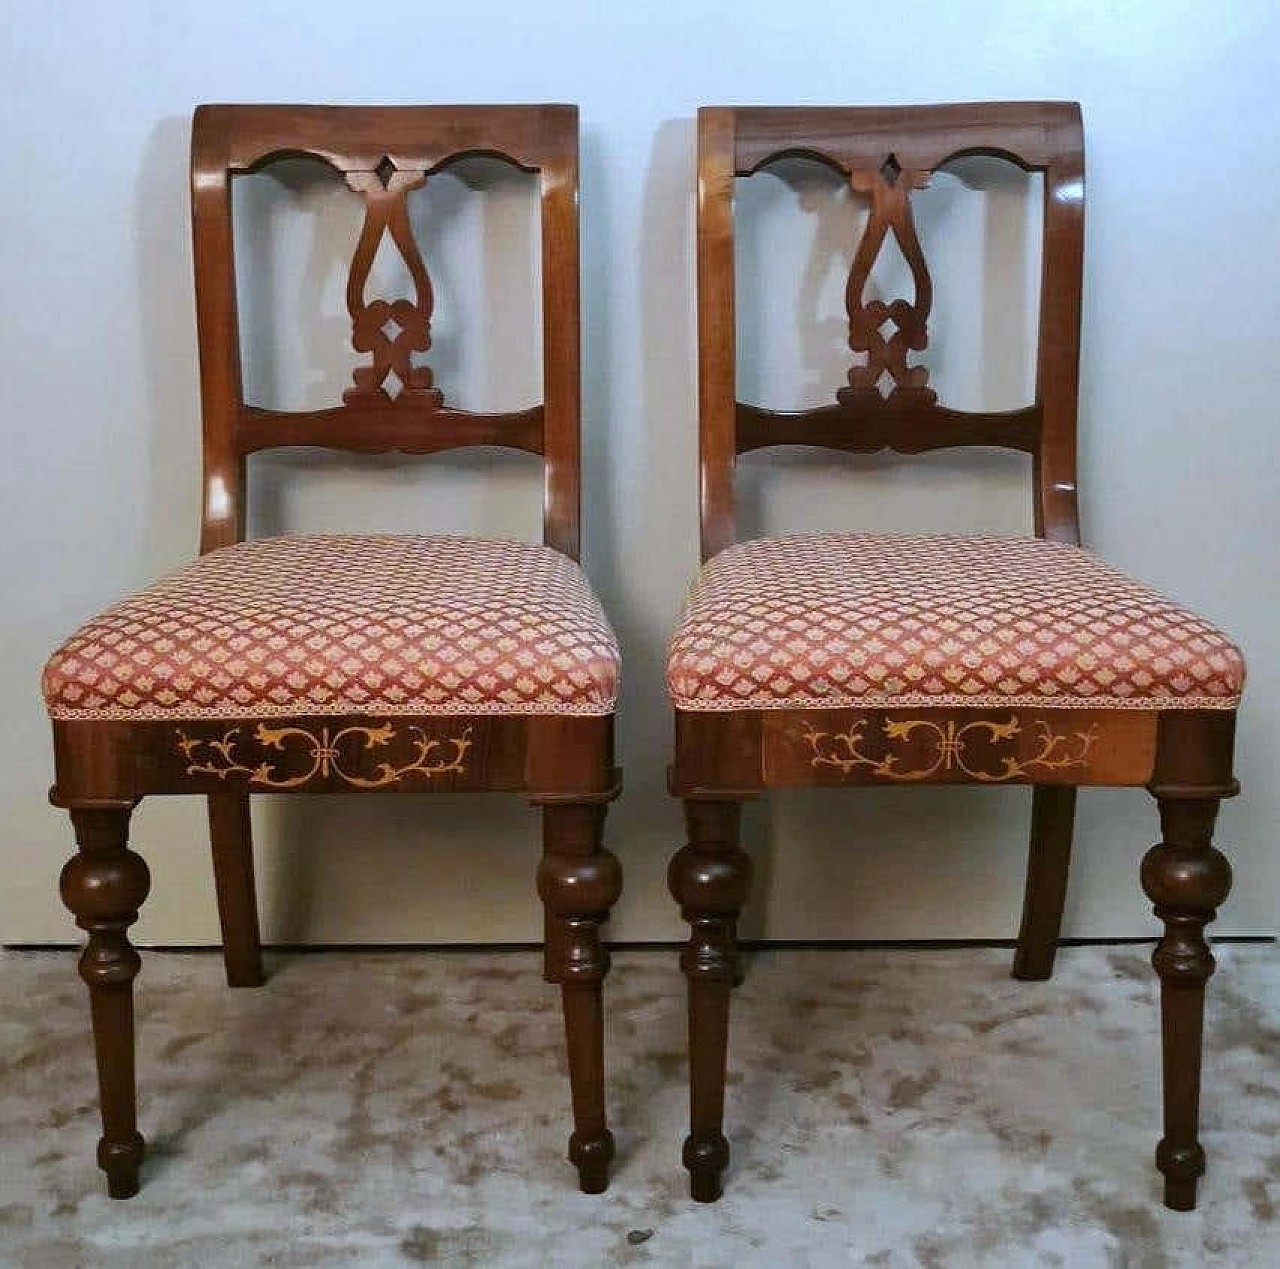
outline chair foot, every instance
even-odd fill
[[[228,965],[226,969],[226,978],[227,986],[234,989],[247,988],[256,988],[264,985],[266,981],[266,975],[260,964],[256,968],[244,971],[234,970]]]
[[[682,1160],[690,1175],[690,1197],[697,1202],[708,1203],[717,1201],[723,1194],[722,1175],[729,1162],[729,1146],[726,1138],[718,1133],[713,1135],[697,1136],[691,1134],[686,1138],[682,1153]]]
[[[128,1140],[110,1141],[104,1136],[99,1142],[97,1154],[98,1165],[106,1175],[109,1198],[119,1200],[131,1198],[138,1193],[140,1186],[139,1178],[140,1168],[145,1152],[145,1142],[140,1133],[135,1132]]]
[[[1166,1207],[1178,1211],[1193,1211],[1196,1205],[1198,1180],[1205,1173],[1205,1157],[1203,1149],[1199,1145],[1181,1150],[1170,1148],[1166,1141],[1162,1140],[1156,1151],[1156,1165],[1164,1176],[1164,1202]]]
[[[607,1189],[609,1166],[615,1156],[615,1142],[611,1132],[606,1128],[602,1136],[589,1140],[582,1139],[576,1131],[570,1138],[568,1152],[569,1161],[578,1169],[580,1190],[584,1193],[591,1194],[603,1193]]]

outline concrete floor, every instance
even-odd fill
[[[99,1129],[85,1003],[70,953],[0,953],[0,1264],[31,1269],[186,1266],[924,1266],[1274,1266],[1280,1261],[1280,954],[1274,945],[1223,946],[1211,992],[1203,1119],[1209,1167],[1196,1214],[1166,1212],[1152,1158],[1159,1118],[1157,1013],[1147,948],[1065,949],[1052,984],[1019,984],[1008,978],[1009,952],[993,950],[775,950],[756,955],[735,1004],[727,1127],[734,1155],[725,1199],[710,1207],[689,1202],[678,1154],[686,1118],[683,985],[670,952],[619,953],[608,985],[610,1104],[620,1154],[607,1195],[581,1196],[562,1154],[569,1120],[556,993],[541,982],[534,952],[274,955],[270,982],[258,991],[228,992],[215,954],[146,954],[139,984],[141,1127],[151,1146],[139,1197],[108,1202],[92,1157]]]

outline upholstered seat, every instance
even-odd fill
[[[619,658],[615,636],[576,563],[551,547],[462,537],[376,536],[288,536],[250,541],[214,551],[87,622],[49,659],[42,684],[50,715],[58,719],[231,718],[309,714],[610,714],[615,706]]]
[[[1077,547],[1040,539],[866,534],[811,534],[750,541],[727,548],[704,565],[671,648],[667,683],[676,708],[686,710],[924,706],[1139,707],[1149,709],[1233,709],[1239,702],[1245,673],[1237,647],[1210,624]]]

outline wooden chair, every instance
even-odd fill
[[[57,759],[53,802],[70,810],[79,848],[62,873],[62,898],[89,935],[79,971],[89,987],[104,1130],[97,1155],[113,1198],[135,1194],[145,1145],[136,1128],[132,986],[140,961],[126,934],[150,888],[146,863],[126,845],[131,810],[149,794],[206,794],[228,982],[245,987],[263,982],[250,838],[249,795],[260,790],[314,793],[448,789],[518,791],[542,808],[543,854],[536,881],[546,912],[545,975],[562,988],[575,1128],[568,1149],[584,1191],[603,1191],[613,1147],[603,1103],[601,984],[609,963],[598,929],[621,890],[619,863],[600,845],[605,809],[618,790],[611,743],[619,657],[614,636],[580,569],[578,154],[575,106],[480,107],[201,106],[194,115],[191,174],[204,445],[202,558],[88,622],[54,654],[43,676]],[[513,414],[477,414],[449,407],[416,354],[429,349],[433,291],[405,209],[407,196],[455,158],[482,152],[540,174],[544,403]],[[355,349],[366,358],[335,408],[291,414],[250,405],[242,395],[231,216],[231,178],[296,154],[315,156],[337,170],[366,207],[346,289]],[[424,454],[467,445],[502,445],[540,455],[545,463],[544,545],[450,537],[362,536],[279,537],[244,543],[245,457],[272,447],[300,445]],[[373,256],[386,235],[414,280],[414,298],[370,299],[365,293]]]
[[[1143,860],[1140,879],[1166,929],[1153,957],[1162,985],[1165,1135],[1156,1153],[1169,1207],[1191,1209],[1205,1162],[1197,1131],[1204,985],[1215,965],[1202,933],[1230,888],[1230,868],[1210,840],[1219,799],[1236,793],[1231,748],[1244,668],[1238,652],[1215,628],[1078,549],[1076,424],[1083,220],[1083,133],[1077,105],[1032,103],[859,109],[709,108],[699,112],[698,249],[701,571],[671,648],[667,681],[676,712],[672,792],[683,800],[690,842],[671,860],[670,888],[692,930],[681,960],[689,991],[692,1126],[683,1151],[695,1199],[717,1199],[729,1150],[722,1132],[728,1003],[735,972],[735,922],[749,888],[749,860],[738,843],[740,802],[770,788],[924,783],[1033,784],[1030,869],[1013,973],[1020,978],[1048,978],[1061,922],[1077,785],[1145,785],[1159,801],[1163,840]],[[938,404],[925,367],[908,359],[926,349],[932,287],[912,218],[911,196],[949,158],[994,155],[1043,175],[1043,260],[1035,395],[1029,407],[1002,414],[960,412]],[[734,184],[781,154],[822,160],[869,199],[869,219],[853,258],[847,289],[849,347],[860,355],[831,405],[783,414],[742,402],[735,391]],[[1036,539],[824,534],[735,543],[735,456],[767,446],[796,445],[910,453],[958,445],[1007,446],[1033,456]],[[896,238],[914,281],[914,297],[886,304],[865,294],[872,264],[888,236]]]

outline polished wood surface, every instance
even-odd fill
[[[204,430],[204,499],[201,546],[205,551],[239,540],[244,533],[244,455],[279,445],[314,445],[365,452],[429,453],[469,445],[502,445],[542,455],[546,464],[545,541],[575,559],[578,555],[580,530],[580,330],[577,192],[577,112],[574,106],[366,107],[208,105],[197,108],[193,127],[191,185]],[[472,155],[495,156],[538,174],[540,183],[544,402],[523,412],[484,415],[447,406],[445,389],[413,355],[430,350],[433,303],[429,266],[421,255],[406,213],[406,197],[447,164]],[[366,219],[353,250],[346,295],[355,348],[370,358],[354,371],[354,383],[331,409],[290,412],[265,409],[243,400],[231,216],[231,180],[283,157],[308,155],[331,165],[366,202]],[[398,251],[414,283],[414,298],[390,301],[365,295],[372,258],[385,239]]]
[[[205,552],[243,539],[246,456],[278,445],[316,445],[366,452],[430,453],[466,445],[503,445],[540,455],[545,465],[544,531],[547,544],[575,559],[579,548],[579,305],[576,107],[564,105],[431,107],[201,106],[193,119],[191,178],[204,455],[201,549]],[[90,991],[104,1133],[98,1154],[112,1198],[136,1193],[144,1143],[136,1126],[132,986],[140,962],[126,935],[149,888],[146,864],[126,846],[129,812],[141,797],[193,793],[207,797],[211,845],[228,983],[248,987],[264,982],[249,818],[251,793],[419,792],[430,789],[519,792],[543,810],[544,848],[537,881],[547,923],[546,977],[562,989],[574,1127],[568,1150],[585,1192],[604,1190],[614,1146],[605,1116],[602,987],[609,960],[598,931],[621,890],[621,867],[603,845],[604,812],[620,785],[613,759],[613,717],[479,714],[393,716],[371,714],[148,721],[54,721],[55,802],[71,811],[80,850],[63,872],[62,896],[90,938],[80,969]],[[494,155],[538,174],[540,184],[544,400],[525,411],[486,415],[454,409],[421,356],[429,353],[434,302],[429,266],[413,238],[405,200],[443,166],[464,156]],[[354,249],[346,294],[354,348],[365,356],[339,403],[318,412],[266,410],[243,399],[231,211],[233,178],[296,154],[314,156],[333,166],[365,201],[365,221]],[[414,295],[390,300],[369,294],[370,266],[379,246],[388,239],[406,263]]]
[[[1083,133],[1077,104],[1034,102],[881,108],[708,107],[699,111],[697,256],[701,547],[706,560],[735,541],[734,473],[737,454],[796,443],[861,453],[884,449],[906,454],[963,445],[999,445],[1033,455],[1035,532],[1060,542],[1078,543],[1076,452],[1084,198]],[[1077,786],[1149,786],[1159,801],[1164,838],[1142,863],[1142,883],[1167,929],[1153,960],[1162,984],[1165,1134],[1157,1155],[1169,1207],[1190,1208],[1204,1163],[1197,1131],[1204,984],[1214,966],[1202,933],[1229,889],[1230,869],[1209,839],[1218,800],[1232,794],[1233,711],[1145,710],[1119,701],[1115,709],[861,709],[677,710],[670,790],[684,801],[690,841],[672,859],[669,886],[692,930],[681,962],[689,981],[691,1128],[684,1155],[694,1199],[718,1198],[729,1156],[723,1125],[728,1009],[735,917],[746,897],[748,870],[737,843],[738,804],[775,787],[1029,784],[1034,790],[1026,895],[1013,974],[1033,981],[1051,974],[1066,895]],[[973,154],[997,156],[1043,176],[1043,256],[1034,401],[1026,408],[1001,414],[953,410],[937,400],[926,370],[933,282],[911,218],[910,198],[945,161]],[[779,157],[815,158],[840,172],[871,207],[846,285],[851,363],[847,385],[833,385],[833,402],[802,412],[769,410],[737,398],[733,185]],[[891,238],[903,252],[915,293],[886,303],[865,294],[876,255]]]
[[[1205,986],[1216,965],[1203,934],[1230,890],[1231,868],[1224,855],[1212,845],[1212,833],[1220,800],[1239,792],[1231,765],[1235,726],[1234,714],[1204,715],[1170,713],[1160,718],[1159,756],[1149,788],[1158,801],[1162,836],[1141,862],[1141,883],[1165,929],[1151,959],[1161,982],[1163,1061],[1164,1135],[1156,1149],[1156,1163],[1165,1180],[1165,1203],[1175,1210],[1192,1210],[1196,1204],[1197,1181],[1205,1170],[1205,1154],[1198,1138]]]
[[[736,453],[781,445],[808,445],[859,453],[872,453],[884,450],[907,454],[972,445],[1000,447],[1036,454],[1041,412],[1038,406],[1005,412],[960,411],[920,401],[909,393],[883,399],[877,393],[855,392],[843,397],[838,403],[800,411],[778,411],[743,402],[736,403]]]
[[[906,453],[969,445],[1005,446],[1034,455],[1036,532],[1058,541],[1079,542],[1075,443],[1083,225],[1083,140],[1079,107],[1069,103],[996,104],[887,108],[703,108],[699,113],[698,240],[699,387],[702,549],[704,560],[734,541],[734,455],[773,444],[803,444],[866,452],[884,448]],[[909,195],[950,159],[977,154],[997,156],[1043,176],[1043,258],[1035,400],[1029,408],[1002,414],[953,410],[937,402],[925,365],[906,362],[927,349],[932,289],[929,268],[912,223]],[[854,191],[870,200],[869,220],[855,251],[846,289],[851,350],[860,356],[833,404],[795,413],[770,411],[737,399],[732,184],[776,159],[797,154],[816,159],[841,172]],[[868,300],[864,293],[876,258],[890,235],[902,250],[915,284],[913,299]]]
[[[61,898],[89,937],[79,963],[79,973],[89,989],[103,1131],[97,1154],[99,1167],[106,1173],[110,1198],[129,1198],[137,1192],[145,1144],[136,1123],[132,982],[139,972],[141,961],[126,935],[150,889],[150,875],[144,860],[127,846],[129,821],[134,803],[103,801],[70,808],[79,851],[63,868],[60,881]]]
[[[750,886],[750,859],[740,845],[740,805],[735,801],[686,799],[684,809],[689,841],[672,859],[669,869],[669,887],[692,931],[679,962],[688,982],[690,1053],[690,1092],[691,1128],[683,1148],[683,1163],[690,1173],[692,1197],[698,1201],[713,1201],[721,1195],[721,1175],[728,1163],[729,1147],[722,1131],[730,991],[739,979],[735,926]]]
[[[227,982],[231,987],[255,987],[265,982],[257,906],[249,793],[238,784],[209,794],[207,799],[212,859]]]
[[[1076,790],[1073,786],[1037,785],[1033,793],[1032,819],[1022,919],[1018,934],[1012,976],[1025,981],[1043,981],[1051,978],[1066,901],[1074,824]]]

